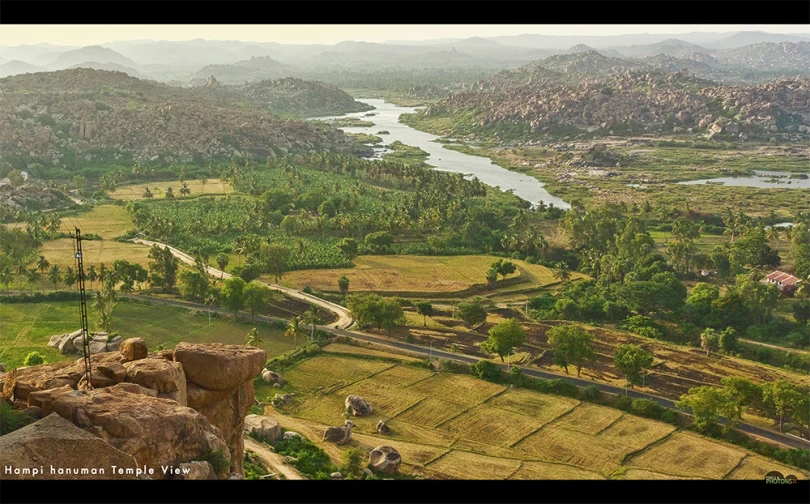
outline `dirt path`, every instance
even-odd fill
[[[752,340],[739,338],[739,341],[746,343],[770,348],[790,353],[794,352],[803,354],[810,355],[810,351],[780,346],[774,345]]]
[[[245,435],[244,440],[245,449],[254,453],[266,464],[270,470],[284,475],[287,480],[303,480],[307,479],[292,467],[285,463],[284,458],[266,447],[266,446]]]
[[[339,318],[335,323],[335,327],[339,329],[347,329],[353,325],[354,321],[349,312],[345,307],[339,305],[299,291],[279,285],[262,282],[269,287],[279,291],[289,296],[321,307],[336,314]],[[148,246],[157,245],[164,247],[168,247],[174,256],[189,265],[195,265],[195,261],[193,257],[175,248],[165,244],[136,238],[131,241]],[[210,266],[206,266],[206,272],[210,275],[216,278],[230,278],[232,275],[217,269]]]

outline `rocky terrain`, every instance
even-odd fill
[[[32,156],[69,170],[71,157],[81,156],[89,160],[102,155],[114,160],[128,156],[134,161],[186,161],[231,157],[264,158],[286,153],[325,150],[344,152],[357,149],[354,143],[341,132],[325,126],[302,121],[282,120],[261,110],[220,99],[208,88],[180,89],[150,81],[139,80],[124,73],[81,68],[53,72],[19,75],[2,79],[1,83],[19,119],[0,122],[0,151],[5,158]]]
[[[470,90],[454,93],[425,112],[426,116],[462,115],[473,118],[469,128],[502,130],[511,126],[521,128],[523,134],[541,133],[555,127],[574,128],[600,134],[635,134],[647,132],[666,132],[671,133],[704,131],[708,134],[725,133],[740,136],[785,134],[787,140],[799,140],[808,136],[810,121],[810,79],[801,77],[780,80],[756,86],[729,86],[698,78],[686,71],[672,73],[624,71],[574,80],[557,78],[553,72],[567,72],[574,68],[581,73],[606,68],[597,61],[612,63],[609,58],[593,53],[582,53],[568,56],[582,59],[548,71],[542,65],[545,60],[514,72],[501,72],[491,80],[480,82]]]
[[[781,71],[794,74],[799,73],[806,74],[810,68],[810,42],[802,42],[792,43],[788,42],[774,43],[763,42],[738,48],[730,49],[719,52],[715,57],[720,61],[726,64],[739,66],[747,68],[755,68],[765,71]]]
[[[162,471],[161,466],[176,468],[200,466],[205,469],[194,473],[206,479],[243,477],[243,442],[244,420],[254,400],[253,381],[265,363],[266,353],[259,349],[236,345],[179,343],[174,350],[148,354],[144,341],[136,338],[121,342],[120,350],[92,355],[92,388],[87,385],[84,373],[83,360],[18,368],[8,373],[0,373],[1,400],[39,421],[0,438],[0,465],[25,466],[85,467],[91,454],[98,454],[100,461],[111,461],[120,467],[145,467],[155,469],[148,477],[152,479],[177,479],[183,476]],[[32,478],[25,475],[11,475],[20,478]],[[24,465],[33,459],[39,463]]]
[[[242,84],[249,82],[276,79],[289,76],[293,73],[294,67],[279,62],[269,57],[252,57],[252,58],[231,64],[220,64],[203,66],[195,75],[195,79],[191,84],[199,84],[211,75],[218,80],[224,84]]]

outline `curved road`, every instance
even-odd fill
[[[424,355],[453,360],[469,364],[477,362],[480,358],[433,349],[426,349],[422,346],[396,341],[379,336],[348,330],[355,322],[345,307],[296,290],[278,285],[264,283],[269,287],[280,291],[290,296],[322,307],[335,313],[339,318],[334,326],[319,326],[320,329],[358,340],[379,344]],[[537,378],[565,380],[579,387],[594,385],[602,391],[617,394],[625,393],[628,397],[649,399],[666,408],[677,409],[674,401],[642,392],[628,390],[610,385],[534,369],[522,368],[524,374]],[[738,430],[793,447],[810,450],[810,440],[775,432],[741,422],[737,428]],[[136,238],[133,242],[149,246],[156,245],[167,247],[178,258],[188,264],[195,265],[195,260],[191,256],[175,248],[165,244]],[[165,304],[203,310],[203,306],[193,303],[141,296],[127,295],[133,298],[147,298]],[[211,276],[229,278],[231,275],[206,265],[206,270]],[[232,312],[220,308],[204,306],[205,310],[227,314]],[[257,320],[270,321],[284,320],[265,316],[256,316]],[[497,364],[501,369],[506,370],[507,366],[503,364]],[[725,424],[727,419],[721,418],[720,423]]]
[[[336,314],[339,317],[335,324],[335,328],[344,329],[350,328],[354,323],[353,319],[346,308],[335,303],[330,302],[309,294],[279,285],[262,282],[266,286],[279,291],[291,297],[299,299],[319,306]],[[167,247],[172,253],[176,257],[187,264],[195,266],[196,262],[193,257],[171,246],[162,243],[135,238],[132,242],[149,246],[157,245],[161,247]],[[210,266],[206,266],[206,272],[210,275],[216,278],[230,278],[232,275]]]

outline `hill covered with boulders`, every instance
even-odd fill
[[[263,159],[289,153],[305,153],[322,150],[337,152],[357,152],[358,146],[341,132],[326,125],[280,118],[271,113],[272,108],[253,106],[249,103],[235,103],[234,94],[222,96],[210,87],[178,88],[132,77],[124,73],[83,68],[18,75],[0,80],[3,88],[14,109],[11,120],[0,121],[0,157],[14,166],[37,162],[68,170],[81,158],[85,161],[102,160],[123,165],[126,161],[204,162],[211,159],[234,158]],[[261,102],[262,93],[243,90],[255,102]]]

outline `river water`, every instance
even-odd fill
[[[754,170],[755,176],[739,177],[727,177],[680,182],[680,184],[692,185],[696,184],[717,183],[721,183],[727,186],[734,186],[764,188],[810,189],[810,179],[788,178],[791,173],[758,170]]]
[[[470,155],[444,148],[441,143],[436,142],[437,136],[417,130],[399,122],[400,114],[416,112],[417,108],[399,107],[380,99],[360,99],[359,101],[372,105],[376,109],[369,112],[350,113],[343,116],[310,118],[320,120],[347,117],[354,117],[374,123],[372,127],[362,127],[340,128],[349,133],[365,133],[379,136],[386,145],[398,140],[407,145],[418,147],[429,154],[426,162],[441,171],[460,173],[476,177],[485,184],[513,193],[517,196],[535,205],[541,202],[559,208],[567,209],[571,206],[561,199],[550,195],[544,188],[544,184],[533,177],[503,168],[493,163],[486,157]],[[380,131],[389,131],[388,135],[376,135]],[[381,148],[377,148],[378,155],[385,151]],[[373,113],[373,116],[365,117],[367,113]]]

